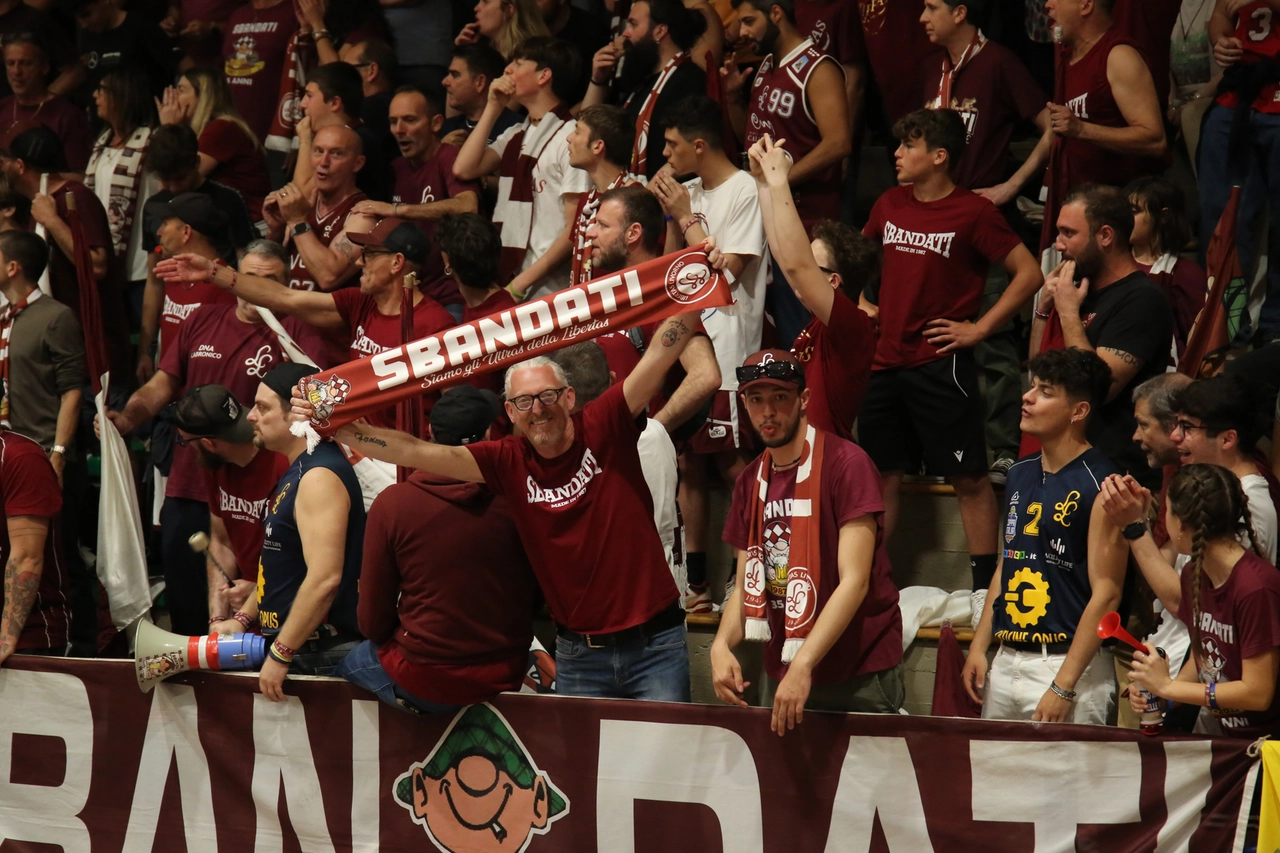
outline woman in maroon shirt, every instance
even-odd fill
[[[1181,573],[1181,591],[1178,615],[1190,628],[1192,661],[1183,666],[1176,679],[1170,679],[1168,665],[1149,644],[1147,653],[1135,652],[1130,680],[1163,700],[1209,708],[1208,720],[1203,712],[1196,730],[1220,728],[1221,735],[1252,739],[1280,734],[1280,705],[1275,684],[1280,667],[1280,573],[1263,557],[1252,527],[1251,516],[1238,476],[1216,465],[1193,464],[1182,467],[1169,483],[1167,525],[1171,541],[1191,559]],[[1131,704],[1137,713],[1145,710],[1138,690],[1130,690]]]
[[[263,146],[235,107],[223,72],[207,68],[193,68],[183,73],[176,86],[166,89],[160,108],[160,119],[162,124],[188,124],[197,135],[199,142],[199,171],[201,176],[225,185],[241,193],[255,223],[262,220],[261,210],[264,197],[271,190]]]

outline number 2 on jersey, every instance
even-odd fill
[[[1031,518],[1023,528],[1023,534],[1031,536],[1035,536],[1039,534],[1039,526],[1043,509],[1041,502],[1033,502],[1027,506],[1026,511]]]

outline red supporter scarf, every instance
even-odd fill
[[[533,172],[539,158],[564,123],[573,119],[565,104],[559,104],[536,125],[529,125],[514,134],[506,146],[501,157],[499,173],[500,178],[499,197],[492,220],[501,226],[502,249],[498,282],[505,287],[521,270],[531,234],[534,196]],[[527,132],[530,137],[531,154],[521,153]]]
[[[689,61],[691,57],[682,50],[664,64],[643,103],[637,118],[636,130],[630,167],[631,172],[638,175],[646,174],[648,136],[652,117],[659,95],[677,67]]]
[[[305,79],[304,66],[301,60],[301,33],[295,33],[290,40],[286,50],[285,62],[277,98],[277,106],[268,135],[264,142],[264,147],[270,150],[289,152],[292,148],[295,138],[295,126],[302,116],[301,101],[305,91]]]
[[[646,324],[688,311],[732,305],[728,279],[711,268],[706,255],[701,249],[684,249],[600,279],[515,306],[408,344],[307,377],[298,384],[302,396],[310,400],[316,412],[309,423],[293,423],[294,434],[308,435],[309,442],[336,432],[340,427],[407,399],[463,383],[471,376],[504,369],[515,363],[608,333]]]
[[[3,395],[0,399],[0,423],[9,428],[10,406],[9,386],[10,382],[10,340],[13,323],[17,316],[28,306],[39,299],[43,294],[41,290],[35,289],[18,303],[8,305],[0,316],[2,327],[0,331],[0,379],[2,383]]]
[[[782,663],[789,665],[813,628],[817,607],[817,596],[821,575],[820,523],[821,516],[820,497],[825,434],[810,425],[807,429],[802,460],[797,472],[790,526],[791,530],[786,584],[785,617],[785,637],[781,657]],[[748,641],[767,642],[772,638],[767,616],[765,532],[764,517],[773,462],[772,451],[766,448],[762,456],[756,479],[757,489],[750,520],[746,569],[744,584],[745,636]]]
[[[929,107],[935,109],[943,109],[950,108],[954,78],[984,47],[987,40],[984,34],[979,29],[970,44],[966,48],[958,62],[953,67],[948,51],[943,50],[942,69],[938,92],[936,99]]]
[[[571,244],[574,250],[570,283],[574,285],[583,284],[590,280],[592,267],[590,246],[586,238],[586,233],[595,221],[602,193],[593,186],[590,191],[580,197],[571,236]],[[623,171],[606,187],[604,192],[635,182],[634,176]]]

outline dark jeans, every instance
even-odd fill
[[[160,512],[161,534],[161,555],[166,585],[165,595],[173,632],[184,635],[203,635],[208,631],[208,592],[206,559],[189,548],[188,539],[194,532],[208,532],[210,520],[207,502],[166,497]]]
[[[595,649],[580,640],[558,636],[556,642],[556,694],[586,697],[642,699],[655,701],[691,702],[689,666],[685,624],[679,624],[655,634],[646,641],[640,639]]]
[[[353,648],[338,665],[333,674],[374,693],[382,702],[403,711],[416,714],[431,713],[444,713],[456,710],[461,706],[436,703],[413,695],[397,685],[382,665],[378,656],[378,645],[370,640],[365,640]]]
[[[304,675],[327,676],[335,675],[338,667],[351,651],[357,647],[361,641],[351,640],[344,642],[337,642],[315,650],[302,649],[294,656],[290,668],[291,673]]]

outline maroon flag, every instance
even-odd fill
[[[423,415],[421,395],[401,399],[396,406],[396,430],[415,436],[422,436]],[[405,278],[402,290],[402,302],[400,318],[400,344],[403,346],[414,341],[414,302],[413,295],[417,288],[417,274],[409,274]],[[397,482],[405,482],[414,469],[397,466]]]
[[[982,706],[971,699],[964,687],[962,676],[965,659],[951,624],[944,624],[941,629],[938,645],[931,715],[937,716],[980,718]]]
[[[68,223],[72,236],[74,251],[72,259],[76,269],[79,293],[81,321],[85,345],[87,366],[95,396],[103,390],[102,378],[109,370],[105,337],[102,327],[102,312],[99,297],[99,285],[94,275],[91,248],[85,237],[83,223],[76,205],[74,193],[67,192]]]
[[[1229,343],[1224,297],[1230,287],[1244,287],[1244,279],[1237,248],[1237,218],[1241,189],[1240,185],[1234,185],[1206,252],[1206,264],[1208,276],[1208,294],[1204,305],[1189,335],[1187,345],[1179,364],[1179,372],[1194,377],[1211,375],[1217,372]]]

